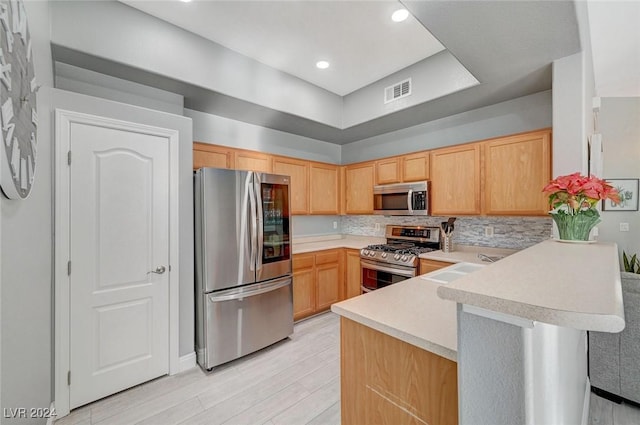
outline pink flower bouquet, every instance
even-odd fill
[[[594,176],[584,176],[579,173],[574,173],[569,175],[558,177],[550,182],[543,190],[549,197],[550,213],[557,225],[560,239],[571,240],[588,240],[590,231],[601,219],[595,206],[600,200],[609,199],[615,203],[620,203],[618,191],[605,181]]]

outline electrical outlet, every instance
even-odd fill
[[[333,229],[337,229],[337,221],[333,221]]]
[[[619,230],[622,232],[628,232],[629,230],[629,223],[625,223],[621,222],[619,225]]]
[[[493,237],[494,235],[494,230],[493,226],[485,226],[484,229],[484,233],[485,237]]]
[[[375,223],[374,227],[375,231],[380,231],[381,227],[380,223]]]

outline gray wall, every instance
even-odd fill
[[[552,126],[552,101],[551,90],[477,109],[382,135],[344,145],[342,151],[342,163],[346,164],[380,158],[388,156],[442,147],[494,137],[528,131]]]
[[[401,70],[345,96],[344,101],[343,128],[347,128],[393,112],[447,95],[478,84],[478,80],[469,73],[452,54],[445,50],[439,53]],[[384,89],[408,78],[412,78],[412,95],[384,104]]]
[[[37,407],[49,407],[52,397],[52,210],[52,167],[51,162],[52,126],[50,103],[53,79],[49,41],[49,2],[25,2],[30,33],[33,41],[33,58],[38,84],[43,85],[37,94],[38,126],[38,155],[35,179],[31,194],[26,200],[9,200],[0,194],[0,224],[2,231],[0,250],[0,297],[1,301],[0,332],[1,337],[0,388],[2,408]],[[0,420],[2,424],[20,424],[45,423],[43,419],[8,419],[3,416]]]
[[[342,223],[343,217],[337,216],[293,216],[292,223],[292,233],[293,237],[326,235],[339,234],[343,233]],[[336,223],[336,227],[334,230],[334,223]]]
[[[110,1],[52,1],[52,25],[51,38],[53,43],[138,69],[192,84],[205,90],[210,90],[273,109],[289,113],[340,128],[342,124],[342,98],[316,86],[263,64],[224,47],[118,2]]]
[[[59,62],[55,62],[54,66],[55,72],[55,87],[64,90],[112,100],[179,115],[183,114],[184,100],[183,96],[173,93],[128,81]]]
[[[525,387],[524,362],[524,344],[521,327],[463,312],[458,303],[458,354],[459,424],[472,424],[502,425],[525,424]]]
[[[263,127],[223,117],[184,108],[184,115],[190,117],[193,121],[193,133],[195,141],[265,152],[316,161],[340,164],[341,146],[334,144]]]
[[[640,98],[603,98],[599,115],[599,126],[603,140],[604,178],[640,178]],[[600,235],[599,239],[605,241],[612,241],[617,243],[621,256],[623,250],[629,253],[640,253],[640,211],[602,211],[601,215],[602,221],[598,226]],[[619,226],[621,222],[629,223],[629,232],[619,232]]]
[[[74,111],[165,128],[175,129],[179,131],[179,200],[179,258],[180,264],[179,287],[179,355],[187,355],[194,351],[194,281],[193,260],[194,256],[193,227],[193,187],[192,164],[192,124],[189,118],[179,116],[70,92],[54,89],[52,107]]]

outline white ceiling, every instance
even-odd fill
[[[594,68],[594,74],[597,97],[640,97],[640,1],[588,1],[589,22]]]
[[[412,15],[404,22],[396,23],[390,19],[392,12],[403,7],[397,0],[357,1],[195,1],[188,3],[177,1],[141,1],[119,0],[126,4],[211,40],[272,67],[293,75],[339,95],[343,96],[445,49]],[[319,60],[329,60],[331,67],[325,70],[316,69],[315,63]]]

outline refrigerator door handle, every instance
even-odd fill
[[[290,276],[286,278],[266,284],[261,284],[259,288],[247,291],[243,288],[226,291],[218,295],[214,294],[208,296],[209,302],[220,302],[251,297],[273,291],[281,288],[290,285],[292,281]]]
[[[255,266],[256,262],[256,249],[257,219],[256,209],[255,188],[253,179],[247,178],[248,190],[248,195],[250,206],[251,215],[250,218],[250,244],[251,248],[250,253],[250,270],[255,272],[256,268]],[[249,175],[253,174],[255,179],[256,174],[252,172],[249,172]]]
[[[260,175],[259,173],[255,173],[254,176],[256,201],[257,209],[257,218],[256,222],[258,228],[257,241],[256,270],[262,269],[262,262],[264,245],[263,214],[262,191]]]

